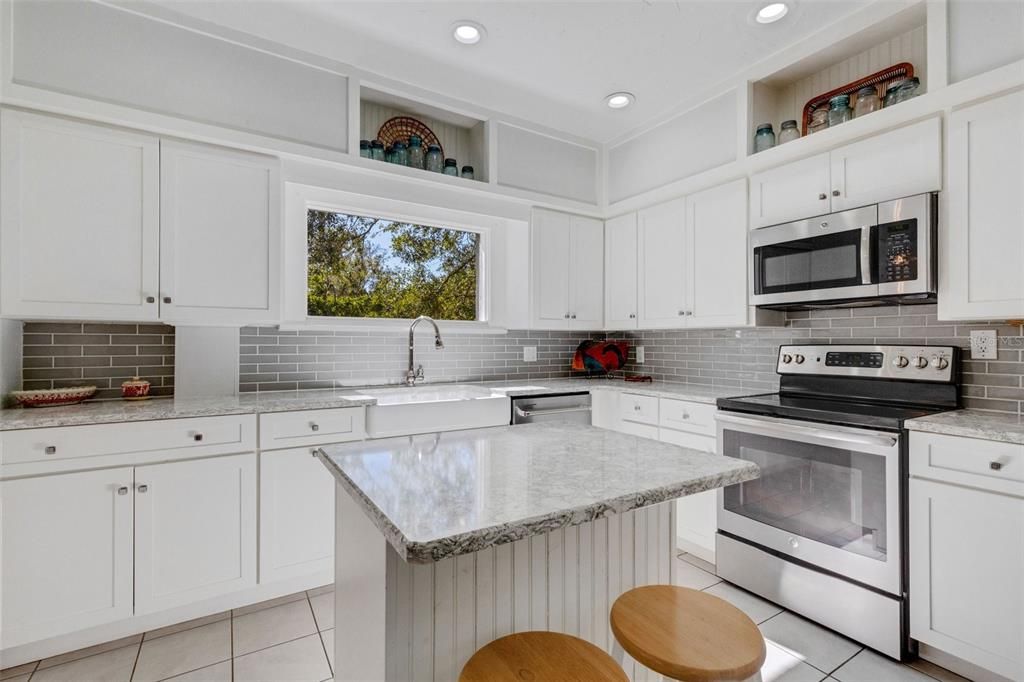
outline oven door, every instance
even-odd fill
[[[901,594],[900,466],[900,442],[898,434],[776,418],[718,412],[718,451],[725,455],[754,462],[762,469],[760,479],[723,488],[719,493],[718,529],[779,553],[895,595]]]
[[[873,273],[872,227],[877,224],[878,210],[876,205],[753,231],[751,235],[751,303],[755,305],[770,305],[874,297],[879,294]]]

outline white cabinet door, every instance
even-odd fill
[[[939,224],[940,249],[938,312],[940,319],[991,319],[1024,317],[1024,160],[1024,91],[1017,92],[956,111],[951,115],[948,142],[948,187],[944,197],[948,206],[947,216]]]
[[[115,320],[152,320],[158,317],[159,239],[159,144],[156,138],[102,127],[4,109],[2,115],[0,215],[0,312],[6,316]]]
[[[750,228],[757,228],[820,215],[830,212],[830,161],[828,152],[762,172],[751,176],[750,199]]]
[[[913,638],[1011,679],[1024,680],[1024,506],[1024,499],[953,485],[912,478],[910,485],[910,633]]]
[[[602,221],[573,215],[571,222],[570,261],[570,313],[569,328],[591,330],[602,328],[603,324],[604,267],[604,238]]]
[[[532,254],[531,260],[532,280],[532,327],[539,329],[564,329],[569,327],[570,303],[570,274],[569,269],[572,219],[570,215],[534,208],[531,223],[531,234]]]
[[[256,455],[252,453],[215,458],[141,466],[136,468],[135,507],[135,611],[140,614],[163,610],[253,586],[256,581]]]
[[[746,179],[740,179],[687,197],[687,251],[689,255],[688,278],[687,326],[695,327],[721,327],[745,325],[748,321],[747,234]]]
[[[637,213],[631,213],[605,221],[605,327],[610,330],[625,330],[637,328]]]
[[[324,467],[312,454],[312,448],[295,448],[260,453],[260,540],[259,563],[261,584],[291,577],[321,573],[333,574],[334,538],[334,503],[335,485],[332,476],[324,476]]]
[[[0,617],[0,648],[6,648],[130,617],[132,613],[132,468],[120,468],[29,478],[0,482],[0,518],[2,522],[2,571]]]
[[[685,227],[685,199],[678,199],[639,211],[638,217],[638,237],[639,301],[638,322],[640,329],[685,327],[687,271],[689,258],[686,250]]]
[[[830,155],[831,209],[834,212],[913,195],[941,190],[942,181],[941,120],[936,117],[833,150]]]
[[[717,530],[717,491],[707,491],[677,499],[676,505],[676,526],[677,544],[680,549],[712,563],[715,561],[715,538]],[[661,428],[659,432],[659,440],[684,447],[691,448],[714,454],[717,448],[716,438],[671,429]]]
[[[278,314],[281,205],[282,188],[278,162],[275,158],[194,144],[161,141],[161,231],[160,260],[161,318],[173,322],[240,324],[274,321]]]

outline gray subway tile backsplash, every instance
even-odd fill
[[[779,344],[797,343],[953,344],[968,349],[971,329],[996,329],[999,335],[998,360],[971,360],[966,352],[963,378],[965,407],[1024,414],[1024,329],[1001,321],[960,323],[938,321],[934,305],[789,312],[784,327],[627,332],[511,331],[505,334],[448,334],[443,351],[434,348],[431,333],[417,335],[415,357],[429,382],[493,380],[527,381],[570,376],[569,364],[577,344],[588,338],[621,338],[645,347],[646,363],[639,366],[632,351],[624,373],[652,375],[655,379],[734,388],[739,392],[777,390],[778,380],[774,370]],[[406,332],[284,331],[271,327],[247,327],[240,329],[240,391],[247,392],[401,383],[407,364]],[[173,394],[174,328],[158,324],[30,323],[25,323],[23,368],[26,388],[97,384],[101,397],[117,397],[121,381],[136,373],[152,381],[154,395]],[[537,362],[523,362],[523,346],[537,346]]]

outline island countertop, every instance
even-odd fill
[[[373,522],[401,558],[411,563],[429,563],[561,528],[586,523],[609,514],[623,512],[756,478],[760,470],[752,463],[581,424],[539,423],[359,442],[323,447],[317,456]]]

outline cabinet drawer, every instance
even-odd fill
[[[659,425],[663,427],[716,437],[717,429],[715,420],[716,406],[674,399],[660,398]]]
[[[917,432],[911,432],[910,471],[912,476],[941,480],[1011,494],[1024,495],[1024,447],[1018,444]]]
[[[620,418],[625,421],[637,422],[654,425],[658,425],[658,398],[654,397],[628,393],[622,393],[619,403]]]
[[[255,415],[234,415],[209,417],[21,430],[0,433],[0,462],[7,464],[63,460],[101,456],[164,451],[187,453],[189,457],[242,452],[255,449]]]
[[[260,414],[260,449],[269,449],[317,445],[365,439],[365,407],[353,407]]]

